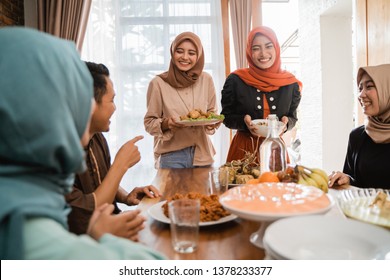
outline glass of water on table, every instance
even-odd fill
[[[169,216],[170,220],[171,237],[172,245],[175,251],[181,253],[192,253],[197,249],[198,245],[199,228],[200,212],[200,201],[191,199],[177,199],[179,200],[174,200],[168,203]]]

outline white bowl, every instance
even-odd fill
[[[260,228],[250,236],[250,242],[254,245],[260,248],[264,248],[263,238],[265,230],[272,222],[282,218],[325,213],[331,209],[335,203],[332,197],[326,194],[318,188],[310,186],[305,186],[293,183],[261,183],[254,185],[244,185],[230,189],[219,197],[220,202],[225,209],[243,219],[262,222]]]
[[[256,119],[251,121],[254,123],[256,127],[256,132],[259,136],[266,137],[267,137],[268,129],[268,120],[266,119]],[[283,122],[279,121],[278,124],[278,128],[279,132],[278,133],[279,135],[283,132],[285,125]]]
[[[225,209],[234,214],[244,219],[255,221],[274,221],[281,218],[295,216],[327,213],[335,203],[331,196],[326,195],[323,191],[316,187],[308,186],[292,183],[261,183],[257,184],[243,185],[229,190],[220,196],[220,202]]]

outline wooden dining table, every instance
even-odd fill
[[[191,192],[197,192],[203,194],[208,194],[209,184],[209,173],[213,168],[190,168],[188,169],[159,169],[152,183],[156,187],[161,191],[162,197],[153,199],[145,197],[141,202],[138,207],[146,218],[145,229],[140,232],[139,237],[140,242],[162,253],[169,259],[194,260],[227,260],[264,259],[266,256],[264,249],[257,247],[250,242],[250,235],[258,230],[261,224],[260,222],[249,221],[239,218],[223,223],[200,227],[198,248],[195,252],[184,254],[175,252],[171,244],[171,240],[170,225],[153,219],[148,213],[148,209],[160,201],[163,201],[177,193],[184,194]]]
[[[199,242],[197,250],[192,253],[183,254],[174,251],[171,242],[170,224],[153,219],[148,213],[148,209],[157,203],[171,197],[176,194],[186,194],[190,192],[197,192],[203,194],[208,194],[209,186],[209,173],[213,168],[190,168],[188,169],[159,169],[151,184],[156,187],[161,191],[162,197],[153,199],[144,197],[138,207],[141,211],[142,215],[147,218],[144,229],[139,233],[139,238],[140,242],[164,254],[167,258],[177,260],[241,260],[268,259],[270,258],[264,249],[258,247],[251,243],[250,238],[251,234],[259,230],[262,223],[239,218],[223,223],[207,226],[201,226],[199,233]],[[339,206],[336,202],[333,207],[324,216],[337,216],[346,218]],[[338,191],[351,187],[347,185],[329,189],[329,195],[336,199]]]

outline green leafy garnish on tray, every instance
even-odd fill
[[[206,117],[204,116],[197,118],[190,118],[184,120],[193,121],[210,120],[224,120],[224,116],[223,114],[219,115],[214,113],[210,113],[209,116]]]

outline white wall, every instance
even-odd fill
[[[301,151],[302,158],[301,163],[308,166],[324,168],[328,173],[334,170],[342,170],[345,156],[349,133],[353,127],[354,90],[353,85],[352,26],[352,0],[299,0],[300,21],[299,26],[301,67],[301,77],[303,84],[302,100],[300,107],[300,137],[302,142]]]
[[[342,170],[344,160],[345,156],[349,133],[353,127],[353,109],[354,99],[352,55],[351,50],[352,43],[351,18],[331,15],[321,16],[320,22],[321,28],[322,95],[323,117],[322,123],[323,127],[323,143],[322,147],[323,161],[323,168],[326,170]]]

